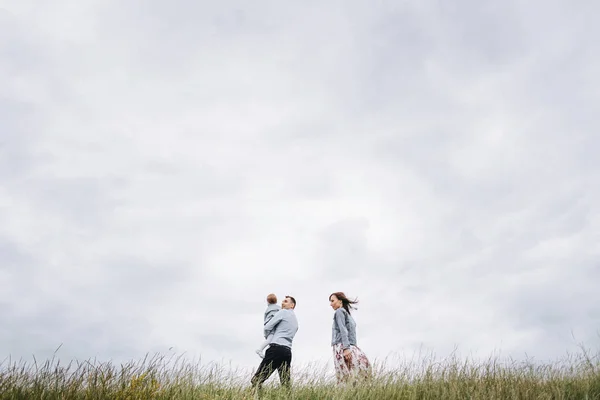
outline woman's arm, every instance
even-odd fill
[[[348,332],[346,325],[346,320],[345,311],[341,308],[335,311],[335,321],[337,325],[341,335],[342,341],[342,345],[344,349],[349,349],[350,347]]]

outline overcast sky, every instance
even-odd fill
[[[517,358],[553,359],[575,350],[578,342],[600,346],[600,121],[600,55],[597,49],[599,3],[595,1],[377,1],[287,2],[115,0],[0,1],[0,357],[49,357],[60,344],[60,359],[139,360],[144,354],[177,352],[244,367],[257,365],[266,294],[295,295],[300,328],[294,343],[294,363],[325,362],[330,358],[331,313],[328,294],[341,290],[360,299],[357,319],[359,344],[372,360],[427,349],[443,357],[456,349],[485,358],[494,352]]]

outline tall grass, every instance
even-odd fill
[[[598,354],[591,356],[586,350],[553,363],[543,363],[507,361],[492,358],[483,362],[470,361],[452,357],[442,360],[426,358],[391,368],[387,362],[375,363],[372,381],[339,387],[332,381],[330,372],[325,367],[312,365],[300,370],[293,370],[293,385],[291,391],[280,389],[277,378],[270,379],[260,394],[263,399],[571,399],[600,399],[600,364]],[[255,395],[249,386],[250,371],[233,370],[217,364],[200,365],[162,356],[156,356],[136,362],[118,365],[94,361],[74,362],[64,365],[54,359],[41,363],[6,360],[0,366],[0,400],[35,399],[55,400],[80,399],[155,400],[166,399],[254,399]]]

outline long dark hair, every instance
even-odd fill
[[[336,298],[342,301],[342,307],[349,313],[347,314],[351,314],[351,309],[352,309],[356,310],[357,308],[353,305],[358,304],[358,300],[356,297],[354,300],[350,300],[343,292],[334,292],[328,297],[330,301],[332,296],[336,296]]]

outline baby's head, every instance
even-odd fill
[[[275,294],[272,293],[267,296],[267,303],[270,304],[276,304],[277,302],[277,298]]]

